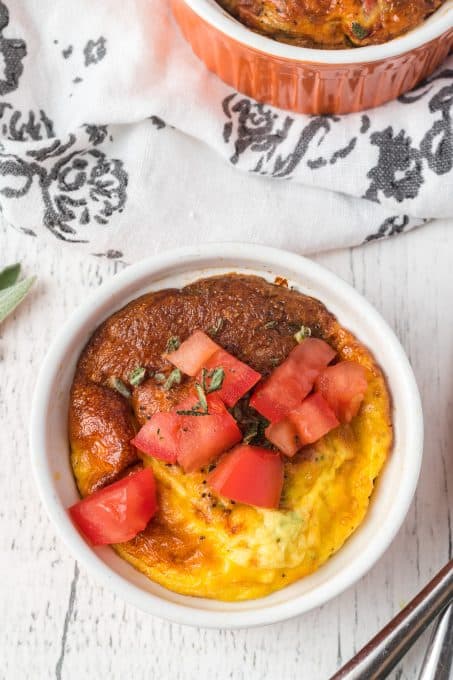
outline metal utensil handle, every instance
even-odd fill
[[[435,626],[431,636],[419,676],[419,680],[452,680],[453,676],[453,606],[451,603],[447,608],[440,616]]]
[[[386,677],[433,619],[448,605],[453,598],[453,560],[449,561],[415,598],[396,616],[380,632],[331,678],[331,680],[382,680]]]

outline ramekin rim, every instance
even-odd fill
[[[352,49],[330,50],[300,47],[277,41],[253,31],[232,17],[214,0],[179,0],[187,5],[202,19],[219,31],[242,45],[273,57],[304,63],[335,65],[357,65],[379,61],[402,55],[424,45],[441,36],[453,27],[453,0],[448,0],[430,17],[419,26],[399,37],[378,45],[370,45]]]
[[[33,473],[44,507],[63,540],[76,558],[87,567],[97,580],[143,611],[180,624],[218,628],[239,628],[266,625],[287,619],[315,608],[335,597],[360,579],[388,548],[405,519],[415,491],[422,461],[423,443],[423,419],[420,397],[413,373],[405,353],[393,331],[371,304],[350,285],[316,262],[296,254],[273,247],[233,242],[226,242],[174,249],[145,259],[131,266],[102,285],[75,311],[54,340],[43,362],[34,393],[30,423],[30,448]],[[147,273],[152,274],[187,260],[194,263],[194,274],[198,271],[195,264],[207,256],[233,260],[239,253],[264,269],[264,263],[277,267],[277,258],[284,258],[289,267],[302,266],[314,276],[322,277],[323,281],[349,294],[352,306],[356,300],[370,319],[386,333],[386,338],[401,361],[400,369],[414,417],[408,446],[414,452],[409,476],[405,478],[397,504],[394,521],[383,523],[377,540],[369,543],[363,553],[333,578],[317,587],[315,591],[298,595],[287,601],[260,608],[235,612],[212,611],[168,601],[133,584],[105,564],[76,531],[54,490],[55,480],[49,465],[44,465],[46,444],[46,404],[53,398],[50,389],[71,339],[87,320],[94,310],[115,294],[131,285]]]

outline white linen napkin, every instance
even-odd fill
[[[303,252],[355,245],[404,231],[435,217],[453,217],[453,57],[415,91],[379,109],[349,116],[303,116],[256,103],[225,85],[199,62],[181,36],[165,0],[77,0],[0,0],[0,208],[10,225],[26,234],[98,255],[132,261],[164,248],[199,242],[234,239],[271,244]]]

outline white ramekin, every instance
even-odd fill
[[[74,556],[103,584],[131,603],[151,614],[184,624],[209,627],[234,628],[268,624],[300,614],[320,605],[337,595],[364,575],[388,547],[404,520],[415,490],[421,464],[423,435],[423,419],[418,389],[408,360],[394,333],[368,302],[346,283],[314,262],[291,253],[267,247],[240,243],[221,243],[174,250],[152,257],[130,267],[99,288],[84,305],[75,312],[63,327],[50,348],[41,368],[34,395],[30,429],[30,444],[33,470],[42,500],[51,519]],[[71,522],[65,509],[79,499],[69,460],[67,421],[69,391],[77,360],[83,347],[97,326],[118,308],[147,291],[183,285],[198,278],[231,271],[259,274],[271,280],[277,275],[285,277],[301,291],[320,299],[374,354],[385,373],[392,396],[395,439],[393,449],[373,495],[369,511],[364,522],[339,552],[315,573],[265,598],[238,603],[230,603],[178,595],[149,580],[120,558],[108,547],[94,549],[86,543]]]

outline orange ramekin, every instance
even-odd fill
[[[395,98],[414,87],[417,83],[431,74],[447,56],[453,47],[453,0],[449,0],[420,26],[400,37],[383,44],[340,50],[324,50],[299,47],[279,42],[251,31],[224,11],[215,0],[171,0],[174,15],[192,49],[205,63],[207,67],[233,88],[255,99],[281,108],[309,114],[339,114],[359,111],[380,105]]]

